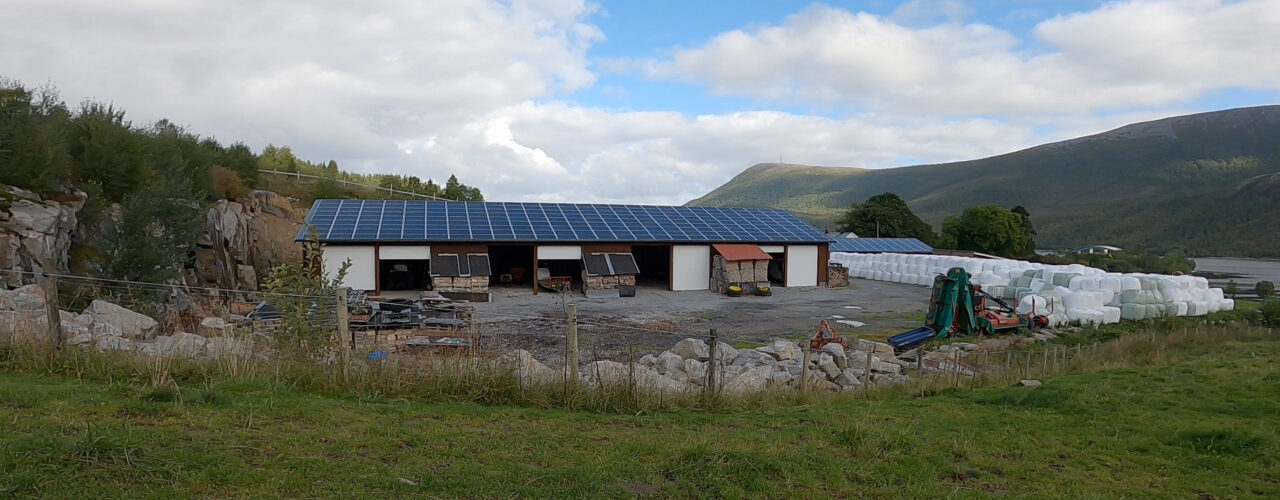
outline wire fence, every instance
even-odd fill
[[[385,300],[347,291],[326,296],[259,292],[16,271],[0,271],[0,279],[13,289],[0,290],[0,327],[9,339],[46,339],[59,350],[69,347],[199,359],[238,357],[262,363],[300,363],[325,371],[318,376],[349,380],[354,369],[363,382],[380,388],[429,386],[459,394],[492,397],[495,385],[509,388],[505,401],[524,401],[532,393],[565,407],[641,406],[664,401],[714,402],[779,394],[801,398],[816,394],[973,388],[1096,369],[1144,356],[1158,359],[1166,349],[1177,344],[1275,336],[1272,329],[1243,325],[1190,325],[1177,328],[1151,324],[1137,333],[1104,342],[1038,343],[1022,336],[971,344],[960,342],[896,353],[885,344],[851,337],[811,348],[808,340],[772,340],[757,348],[734,336],[722,337],[714,327],[698,331],[671,321],[639,322],[623,317],[581,313],[570,294],[552,295],[559,303],[553,312],[533,314],[500,311],[473,303],[425,295],[417,299]],[[44,306],[50,296],[57,308]],[[290,350],[301,345],[319,349]]]

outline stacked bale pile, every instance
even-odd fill
[[[891,254],[859,254],[834,252],[830,261],[849,267],[851,276],[867,279],[931,286],[935,277],[955,267],[964,268],[971,276],[971,280],[992,295],[1018,302],[1018,313],[1034,313],[1048,316],[1051,325],[1070,323],[1095,324],[1173,316],[1199,316],[1214,312],[1234,309],[1234,301],[1225,298],[1221,289],[1209,287],[1207,279],[1191,276],[1175,276],[1135,273],[1113,273],[1077,264],[1059,266],[1012,260],[997,260],[947,256]]]

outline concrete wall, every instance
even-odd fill
[[[817,245],[788,245],[786,256],[786,287],[805,286],[818,286],[818,261],[819,253]]]
[[[673,290],[708,290],[710,286],[711,256],[711,247],[704,245],[672,245],[671,279]]]
[[[340,285],[363,290],[375,290],[376,283],[375,248],[371,245],[325,245],[323,249],[322,259],[324,273],[327,278],[334,278],[345,261],[350,260],[351,264],[347,271],[346,278]]]
[[[540,260],[580,260],[582,257],[582,246],[545,246],[539,245],[536,250],[536,258]]]
[[[389,260],[429,260],[431,253],[431,247],[422,245],[400,246],[393,246],[383,245],[379,247],[379,259],[384,261]]]

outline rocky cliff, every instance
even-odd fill
[[[77,213],[84,205],[86,198],[84,192],[76,192],[60,196],[58,201],[47,199],[36,193],[15,187],[0,185],[0,269],[18,271],[0,276],[6,282],[13,286],[18,286],[23,272],[37,273],[45,271],[46,262],[54,267],[53,271],[64,273],[68,271],[68,252],[77,235]]]
[[[245,290],[258,290],[258,278],[282,263],[301,261],[301,246],[293,241],[304,221],[286,198],[270,191],[257,190],[239,201],[219,200],[206,209],[204,229],[199,237],[197,250],[188,264],[185,285]],[[44,272],[47,261],[59,273],[69,273],[69,254],[73,245],[95,245],[93,241],[81,241],[81,234],[101,234],[101,230],[88,231],[82,227],[77,213],[84,207],[87,198],[83,191],[46,196],[15,187],[0,185],[0,270],[13,271],[0,275],[0,279],[11,288],[32,282],[32,273]],[[108,213],[118,213],[118,207],[113,207]]]

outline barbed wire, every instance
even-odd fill
[[[60,279],[88,281],[98,283],[107,283],[124,284],[136,286],[170,289],[188,289],[223,292],[238,294],[254,294],[283,297],[294,297],[318,299],[330,299],[334,297],[299,294],[230,289],[179,284],[153,283],[97,277],[42,272],[22,271],[8,269],[0,269],[0,273],[23,275],[34,277],[54,277]]]

